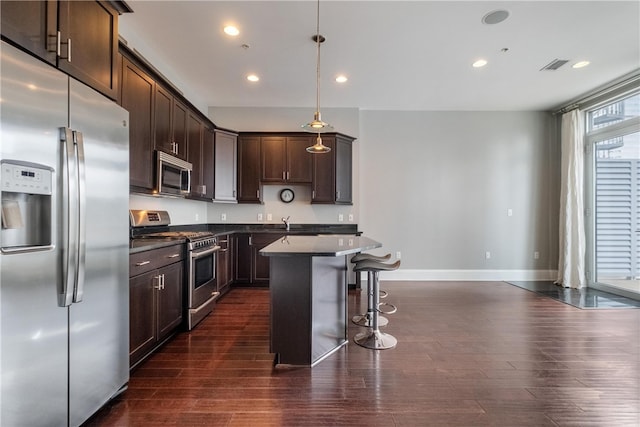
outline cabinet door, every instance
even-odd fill
[[[159,274],[163,276],[162,284],[162,288],[157,291],[157,319],[158,341],[162,340],[181,324],[183,308],[182,300],[183,292],[183,264],[180,262],[162,268],[158,270]]]
[[[53,65],[56,65],[57,1],[12,1],[2,0],[0,4],[0,13],[1,19],[0,30],[3,36],[31,52],[35,55]]]
[[[251,283],[252,259],[251,247],[249,244],[250,238],[250,234],[236,234],[234,237],[234,280],[240,283]]]
[[[259,251],[271,243],[283,237],[283,235],[276,235],[269,233],[258,234],[252,234],[252,238],[251,242],[253,262],[252,281],[253,284],[268,284],[270,277],[270,258],[260,254]]]
[[[351,141],[338,137],[336,141],[336,203],[348,204],[352,204],[352,145]]]
[[[292,183],[297,183],[306,184],[312,182],[312,158],[313,154],[307,152],[306,149],[308,146],[313,145],[312,137],[287,137],[286,154],[287,161],[286,172],[286,181]]]
[[[313,168],[312,203],[322,203],[331,204],[335,202],[335,172],[336,140],[334,136],[323,136],[323,144],[332,149],[329,153],[317,154],[312,155]]]
[[[260,168],[260,137],[241,137],[238,141],[238,202],[243,203],[261,203],[260,186],[260,179],[261,175]]]
[[[214,131],[208,127],[203,129],[202,154],[202,176],[203,184],[205,187],[203,197],[209,201],[213,200],[214,196],[214,191],[216,182],[215,177],[215,142]],[[235,168],[234,170],[234,183],[235,181]],[[234,186],[234,193],[235,191],[235,184]]]
[[[163,151],[168,153],[173,154],[172,119],[173,97],[169,92],[160,86],[156,84],[155,99],[154,130],[154,139],[155,149]]]
[[[286,181],[286,137],[261,137],[261,182],[282,182]]]
[[[58,26],[61,34],[62,48],[61,55],[58,59],[58,67],[84,83],[92,87],[112,99],[116,99],[118,86],[117,75],[117,64],[118,14],[107,2],[93,1],[60,1],[58,14],[59,18]]]
[[[130,296],[129,300],[130,344],[130,366],[132,366],[151,350],[156,342],[156,324],[154,315],[155,313],[155,292],[154,287],[159,281],[157,270],[133,277],[129,281],[129,288]]]
[[[218,201],[236,201],[236,194],[237,154],[237,135],[225,132],[217,131],[215,133],[215,185],[214,198]]]
[[[130,160],[130,186],[148,190],[153,190],[153,107],[154,81],[127,58],[123,58],[122,71],[122,84],[120,100],[121,106],[129,111],[129,128],[130,140],[129,144]]]
[[[191,177],[191,196],[203,197],[206,192],[206,188],[203,181],[202,155],[203,139],[203,128],[202,123],[199,118],[189,111],[187,127],[188,128],[187,137],[187,144],[189,148],[188,152],[187,161],[191,163],[193,167]]]
[[[173,141],[175,143],[174,148],[174,155],[184,160],[187,160],[188,147],[187,136],[187,124],[188,110],[183,104],[176,100],[174,100],[172,115],[173,119],[172,121]]]

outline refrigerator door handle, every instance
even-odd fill
[[[83,298],[83,294],[85,279],[86,234],[86,182],[85,163],[83,134],[78,131],[74,131],[74,143],[76,148],[78,180],[77,192],[78,202],[78,238],[77,243],[78,247],[77,256],[77,272],[73,298],[73,302],[81,302]]]
[[[70,128],[62,127],[60,131],[60,139],[63,153],[62,160],[62,171],[61,178],[62,182],[61,218],[61,235],[62,267],[61,288],[58,300],[58,305],[63,308],[72,304],[76,278],[77,266],[77,227],[71,226],[78,223],[77,218],[78,211],[77,206],[77,168],[73,133]]]

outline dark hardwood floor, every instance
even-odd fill
[[[400,341],[395,349],[372,352],[351,342],[313,368],[274,369],[269,347],[269,295],[267,289],[235,289],[225,296],[212,314],[190,333],[181,333],[132,374],[128,390],[87,424],[94,426],[514,426],[640,426],[640,309],[582,310],[502,282],[383,282],[381,287],[389,292],[388,301],[399,306],[385,330]],[[360,292],[351,292],[349,313],[363,311]],[[349,326],[350,338],[361,328]]]

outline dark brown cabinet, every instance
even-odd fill
[[[118,94],[118,14],[131,11],[125,3],[117,1],[5,1],[1,2],[2,34],[20,46],[112,99],[116,99]]]
[[[191,192],[190,197],[195,198],[212,200],[214,184],[213,179],[214,155],[213,136],[211,131],[204,128],[202,119],[192,112],[188,112],[187,127],[188,128],[187,137],[188,154],[187,161],[191,163],[193,167],[191,177]]]
[[[323,204],[352,204],[352,146],[353,138],[339,134],[324,134],[322,138],[325,145],[332,149],[329,153],[313,155],[313,166],[312,203]]]
[[[235,249],[234,253],[235,271],[235,284],[240,286],[244,285],[255,286],[266,286],[269,282],[269,258],[264,256],[260,255],[259,251],[269,244],[285,236],[277,233],[258,233],[244,234],[235,234]]]
[[[312,177],[312,155],[306,151],[306,148],[312,144],[310,135],[302,135],[300,136],[261,136],[261,181],[265,183],[293,183],[304,184],[311,183]]]
[[[240,136],[238,140],[238,176],[237,180],[238,186],[238,193],[237,201],[240,203],[261,203],[260,184],[261,171],[260,170],[260,137],[252,136]]]
[[[129,308],[130,328],[130,367],[134,366],[150,354],[170,336],[182,323],[183,309],[183,244],[147,251],[130,255],[130,278],[129,282],[130,296]]]
[[[221,248],[217,253],[217,276],[218,290],[221,295],[228,291],[233,280],[232,268],[233,240],[230,235],[226,235],[218,237],[218,244]]]
[[[119,97],[120,105],[129,112],[129,133],[130,139],[129,143],[130,161],[130,185],[134,191],[152,191],[154,186],[153,167],[153,109],[155,85],[154,80],[128,58],[124,57],[122,61],[121,93]]]
[[[158,84],[156,84],[155,103],[155,134],[154,141],[156,149],[163,151],[182,159],[186,161],[188,152],[187,141],[187,107],[172,95],[172,93]]]
[[[204,186],[205,186],[203,196],[207,201],[212,201],[214,197],[214,193],[216,186],[216,181],[215,142],[215,134],[213,129],[209,127],[203,127],[202,154],[201,162],[202,172],[202,178]]]

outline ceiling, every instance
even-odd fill
[[[549,110],[640,68],[640,1],[347,1],[323,0],[320,4],[320,33],[328,39],[321,46],[321,107],[381,110]],[[120,34],[162,72],[191,99],[206,106],[227,107],[314,107],[316,102],[316,46],[310,37],[316,33],[316,1],[146,1],[126,0],[135,13],[120,16]],[[482,22],[483,15],[498,9],[508,10],[509,18],[491,26]],[[570,62],[555,71],[539,71],[554,59],[566,59]],[[223,26],[233,22],[241,31],[235,39],[224,34]],[[470,65],[480,57],[488,60],[486,67],[476,69]],[[570,66],[580,60],[590,60],[590,66],[575,70]],[[349,76],[347,83],[339,84],[333,79],[340,73]],[[245,79],[250,72],[259,75],[260,81],[254,84]]]

